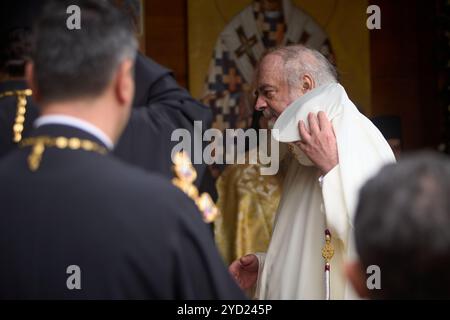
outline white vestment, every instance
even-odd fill
[[[281,142],[299,141],[298,124],[300,119],[307,123],[307,113],[324,111],[332,123],[336,136],[339,159],[339,164],[322,178],[322,187],[319,182],[319,172],[298,148],[290,161],[277,214],[272,237],[267,254],[257,254],[260,264],[256,294],[257,299],[325,299],[325,263],[321,251],[325,243],[325,228],[330,230],[335,253],[331,261],[331,299],[351,299],[356,297],[344,275],[344,261],[355,256],[352,222],[359,190],[363,183],[376,173],[384,164],[395,161],[393,153],[385,139],[371,121],[361,114],[349,99],[343,87],[338,84],[331,84],[314,89],[298,99],[283,112],[276,123],[273,132],[274,138]]]

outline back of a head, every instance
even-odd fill
[[[118,67],[126,59],[134,60],[137,48],[137,43],[133,33],[132,27],[123,14],[107,1],[83,0],[75,0],[73,1],[53,1],[45,7],[35,27],[36,35],[34,43],[34,52],[33,56],[35,80],[42,103],[68,100],[83,97],[91,98],[100,95],[106,88]],[[80,29],[68,27],[68,20],[74,12],[67,10],[72,5],[78,6],[80,15]]]
[[[385,299],[417,299],[450,298],[450,274],[447,269],[450,264],[450,233],[447,229],[450,225],[450,160],[447,156],[430,153],[424,153],[402,159],[399,163],[386,166],[362,188],[354,224],[356,247],[364,270],[371,265],[379,265],[381,272],[381,290],[374,290],[370,292],[372,298]]]
[[[336,69],[328,60],[327,58],[318,51],[307,47],[303,45],[291,45],[272,49],[266,52],[263,58],[268,55],[273,54],[278,55],[284,60],[284,70],[287,81],[290,87],[297,87],[303,75],[308,74],[314,79],[317,87],[328,84],[338,82],[338,77]]]

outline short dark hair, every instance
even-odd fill
[[[107,1],[101,0],[73,0],[69,1],[53,1],[45,7],[35,27],[36,34],[35,38],[33,60],[35,68],[35,81],[43,102],[50,102],[81,97],[95,97],[102,93],[108,84],[119,64],[127,57],[134,61],[137,49],[137,43],[131,26],[123,14]],[[71,5],[79,6],[81,14],[81,29],[69,30],[66,23],[70,15],[66,9]]]
[[[371,294],[373,298],[388,299],[415,299],[450,298],[450,217],[450,158],[444,155],[427,152],[403,158],[399,163],[386,166],[362,188],[354,224],[356,247],[364,270],[371,265],[379,265],[381,272],[381,290],[373,290]]]

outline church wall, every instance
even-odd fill
[[[435,54],[433,40],[435,13],[434,1],[382,0],[370,0],[369,4],[376,4],[381,7],[382,19],[382,29],[370,32],[370,66],[371,110],[367,115],[398,114],[402,117],[404,143],[407,150],[429,147],[435,148],[440,141],[442,116],[436,105],[436,71],[433,63]],[[197,77],[204,79],[205,70],[192,70],[189,76],[188,31],[188,0],[159,1],[155,0],[145,0],[146,35],[146,53],[159,62],[174,70],[177,79],[182,85],[187,87],[190,79]],[[213,28],[207,28],[206,33],[214,32]],[[209,62],[209,52],[205,60]],[[194,89],[191,83],[190,89]]]
[[[186,88],[187,86],[187,17],[186,8],[187,4],[186,0],[170,0],[166,1],[156,0],[145,0],[146,41],[146,54],[158,62],[174,71],[177,81]]]
[[[372,114],[377,115],[393,114],[401,116],[402,120],[404,145],[407,150],[412,150],[427,147],[436,148],[439,143],[441,118],[436,99],[437,91],[435,39],[435,1],[417,1],[399,0],[395,1],[383,0],[374,0],[370,3],[380,5],[382,26],[381,30],[370,31],[371,50]]]
[[[336,63],[341,76],[341,81],[348,90],[350,96],[360,108],[367,113],[371,112],[370,58],[369,47],[369,33],[366,27],[366,16],[367,0],[317,0],[313,1],[305,0],[292,0],[293,4],[316,21],[326,33],[331,43],[336,59]],[[249,0],[237,0],[233,1],[225,0],[188,0],[189,67],[191,71],[189,75],[189,82],[192,95],[200,98],[211,58],[213,49],[219,35],[230,21],[247,6],[253,2]]]

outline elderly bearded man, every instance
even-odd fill
[[[283,131],[289,121],[291,131],[297,135],[296,139],[277,139],[291,143],[287,171],[272,237],[267,253],[248,254],[230,264],[229,270],[243,289],[250,290],[256,288],[256,299],[347,299],[356,298],[344,276],[344,260],[354,253],[352,237],[352,217],[359,188],[382,164],[395,160],[392,152],[381,134],[366,117],[359,113],[338,82],[335,69],[320,52],[298,45],[279,48],[267,53],[261,60],[256,74],[257,98],[255,108],[262,111],[266,117],[277,121],[274,128]],[[333,246],[334,256],[326,262],[322,256],[322,250],[325,244]],[[325,102],[317,105],[308,104],[308,99]]]

